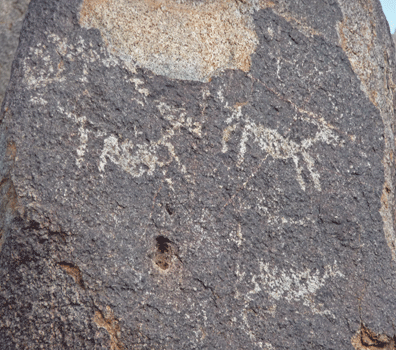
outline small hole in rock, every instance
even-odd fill
[[[172,263],[172,259],[174,251],[173,250],[171,241],[167,238],[161,235],[156,238],[156,242],[157,250],[154,256],[154,261],[158,267],[159,267],[163,270],[164,270],[168,269],[171,265]]]
[[[165,207],[169,215],[175,214],[174,213],[174,209],[168,204],[166,204]]]
[[[167,238],[161,235],[156,238],[158,250],[162,253],[168,252],[170,248],[170,245],[171,241]]]

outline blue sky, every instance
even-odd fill
[[[386,16],[390,26],[391,31],[392,35],[395,31],[396,27],[396,0],[380,0],[384,12]]]

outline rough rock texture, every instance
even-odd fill
[[[30,0],[1,0],[0,3],[0,106],[1,106],[7,86],[9,81],[12,61],[19,42],[19,36],[22,25]]]
[[[396,273],[394,120],[395,116],[395,57],[392,39],[378,0],[281,0],[277,1],[175,0],[118,1],[108,0],[32,0],[22,33],[10,83],[1,114],[1,158],[0,349],[329,349],[395,349]]]

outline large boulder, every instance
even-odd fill
[[[9,81],[12,61],[19,42],[19,36],[22,26],[23,20],[25,16],[30,0],[1,0],[0,3],[0,106],[1,106],[7,86]]]
[[[394,349],[396,316],[395,157],[395,55],[391,37],[379,0],[246,0],[242,1],[222,0],[33,0],[29,7],[1,114],[0,147],[1,202],[0,223],[0,349],[361,349]]]

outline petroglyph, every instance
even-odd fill
[[[241,246],[244,240],[242,232],[241,226],[239,223],[236,229],[236,230],[230,233],[230,240],[234,242],[239,246]]]
[[[74,116],[75,121],[79,124],[79,129],[80,145],[77,149],[77,156],[76,163],[79,168],[80,168],[84,159],[84,156],[86,151],[88,139],[88,132],[84,127],[86,122],[86,118],[85,116],[81,117]],[[69,114],[69,118],[73,118],[71,114]]]
[[[265,216],[268,224],[279,229],[284,225],[287,224],[289,225],[304,226],[306,227],[312,224],[315,224],[315,220],[309,217],[301,218],[297,219],[281,215],[277,215],[271,212],[269,208],[265,206],[265,197],[261,198],[259,196],[256,200],[255,210],[262,216]]]
[[[219,0],[188,1],[178,0],[138,0],[134,1],[122,0],[84,0],[80,14],[80,24],[88,28],[93,27],[99,29],[110,50],[126,61],[135,62],[137,66],[147,68],[158,74],[177,79],[207,81],[215,72],[227,69],[240,69],[246,72],[250,69],[251,61],[250,55],[254,52],[258,43],[258,39],[253,27],[253,22],[250,14],[252,10],[275,5],[270,1],[261,1],[253,0],[241,1]]]
[[[100,158],[99,170],[103,172],[107,163],[107,157],[114,163],[120,166],[125,171],[135,177],[139,177],[146,173],[151,176],[158,165],[160,167],[170,163],[172,159],[167,162],[160,162],[155,154],[156,154],[159,144],[148,145],[146,144],[137,144],[136,146],[129,140],[124,141],[119,145],[117,137],[113,135],[104,140],[104,146]],[[137,152],[133,152],[135,148]]]
[[[315,168],[315,160],[308,152],[316,143],[324,143],[342,147],[343,143],[340,138],[326,122],[315,116],[315,118],[300,117],[300,118],[317,126],[318,130],[313,138],[304,139],[299,143],[295,142],[287,137],[284,137],[276,130],[268,128],[261,124],[257,124],[248,117],[244,117],[241,111],[241,106],[235,108],[231,116],[225,121],[229,124],[235,121],[239,122],[228,126],[223,130],[222,147],[222,152],[225,153],[228,151],[227,143],[237,128],[242,129],[238,159],[238,167],[244,162],[245,154],[247,150],[246,146],[250,140],[257,144],[266,154],[276,159],[292,159],[295,165],[297,180],[301,188],[305,191],[306,185],[302,176],[302,171],[305,164],[315,185],[316,190],[321,191],[320,178],[320,174]],[[243,126],[239,121],[243,118]]]
[[[326,265],[322,276],[319,270],[313,271],[310,268],[303,271],[298,271],[293,268],[287,270],[276,267],[272,267],[267,263],[259,262],[260,274],[252,276],[251,281],[255,287],[245,295],[248,301],[252,295],[262,291],[268,294],[277,301],[283,299],[290,303],[293,302],[302,302],[304,306],[308,307],[316,314],[330,314],[329,310],[320,310],[321,308],[315,304],[313,300],[316,294],[325,284],[329,278],[343,278],[345,277],[338,269],[336,261],[333,266]]]
[[[86,127],[87,124],[95,124],[84,116],[78,116],[74,113],[69,112],[63,107],[58,104],[57,111],[78,126],[79,144],[76,150],[76,164],[80,169],[84,160],[84,156],[88,150],[88,140],[90,135],[95,138],[103,138],[103,147],[100,153],[98,168],[100,172],[104,172],[108,161],[109,160],[134,177],[139,177],[145,174],[152,176],[157,167],[161,168],[170,164],[175,160],[178,165],[179,169],[182,173],[186,172],[185,166],[181,164],[171,140],[175,135],[181,132],[181,128],[198,137],[202,137],[202,126],[200,122],[193,122],[192,117],[186,117],[187,114],[185,108],[174,108],[163,102],[157,102],[157,108],[160,114],[170,123],[171,127],[165,130],[159,140],[150,143],[139,141],[132,141],[128,139],[119,140],[118,136],[99,129],[95,131],[91,130]],[[162,159],[157,155],[161,147],[165,148],[168,155],[166,159]],[[137,138],[143,133],[135,131],[135,137]],[[148,89],[141,89],[144,96]],[[30,102],[37,104],[36,99]]]
[[[61,82],[65,81],[65,77],[61,74],[64,72],[64,67],[61,65],[58,66],[51,64],[51,60],[49,55],[44,56],[45,48],[40,42],[37,48],[30,48],[30,52],[31,56],[25,58],[23,63],[24,77],[25,82],[27,86],[31,89],[35,89],[43,87],[51,83],[57,82]],[[33,61],[38,60],[44,61],[45,66],[49,67],[46,69],[39,69],[39,65],[33,64],[28,64]]]
[[[87,125],[88,119],[84,116],[77,116],[76,114],[69,112],[63,107],[58,103],[57,110],[61,115],[63,115],[73,123],[77,125],[78,127],[79,145],[76,150],[76,164],[80,169],[84,160],[84,156],[87,151],[88,137],[90,133],[95,137],[101,137],[106,136],[106,132],[98,130],[99,131],[94,132],[86,128],[86,123]],[[91,125],[93,123],[90,121]]]
[[[254,342],[255,345],[261,349],[268,350],[275,350],[271,343],[266,342],[264,343],[256,338],[256,336],[252,330],[248,320],[248,310],[245,306],[245,308],[241,313],[242,322],[240,324],[241,327],[244,331],[249,337],[252,342]],[[236,318],[235,317],[234,322],[236,322]]]
[[[47,42],[40,42],[34,47],[30,47],[30,55],[26,57],[23,61],[24,81],[28,88],[34,90],[45,87],[50,84],[65,82],[67,78],[64,61],[66,60],[72,62],[79,59],[82,65],[82,74],[77,80],[82,83],[88,83],[87,77],[89,70],[89,64],[100,60],[105,67],[113,67],[118,65],[122,62],[110,55],[105,48],[99,48],[100,53],[104,54],[106,58],[101,58],[98,52],[92,48],[92,46],[85,43],[84,39],[80,36],[76,44],[69,44],[67,38],[60,38],[57,34],[45,32],[46,36]],[[55,48],[56,58],[53,57],[53,52],[48,51],[48,47],[53,45],[55,43]],[[147,96],[148,91],[139,88],[139,92]],[[131,81],[135,83],[136,90],[138,90],[138,86],[137,82]]]
[[[45,100],[41,97],[37,97],[37,96],[32,98],[31,97],[30,102],[35,105],[40,105],[44,106],[48,104],[48,101]]]
[[[325,265],[323,274],[318,270],[314,271],[307,269],[303,271],[299,271],[293,268],[287,269],[283,269],[276,267],[270,267],[269,263],[265,263],[261,261],[259,263],[260,273],[251,275],[251,282],[255,287],[244,295],[240,294],[237,287],[235,293],[236,300],[243,296],[244,302],[244,308],[241,312],[240,316],[242,320],[241,327],[249,336],[252,341],[261,348],[268,349],[274,349],[269,343],[264,344],[257,341],[255,334],[252,331],[248,319],[249,304],[254,299],[254,295],[262,292],[267,294],[276,302],[265,313],[275,318],[277,306],[276,303],[284,299],[289,303],[301,303],[310,309],[313,314],[325,315],[334,317],[331,311],[324,308],[323,304],[315,304],[314,299],[316,294],[326,283],[331,278],[346,278],[339,270],[336,262],[332,265]],[[248,275],[246,272],[241,272],[239,264],[237,264],[235,274],[238,278],[237,283],[243,285]]]
[[[112,135],[104,140],[104,146],[100,158],[99,170],[104,173],[107,162],[107,158],[135,177],[139,177],[145,174],[152,175],[157,167],[163,167],[175,161],[177,162],[182,173],[186,172],[185,167],[181,164],[174,147],[170,140],[181,129],[179,128],[184,127],[190,132],[201,138],[201,131],[202,125],[198,122],[193,122],[191,118],[186,116],[186,112],[184,108],[172,108],[162,101],[157,104],[158,111],[170,122],[172,127],[164,132],[163,136],[158,141],[147,144],[141,143],[134,143],[129,140],[124,140],[120,145],[116,136]],[[168,159],[160,160],[157,154],[161,146],[168,150]]]

